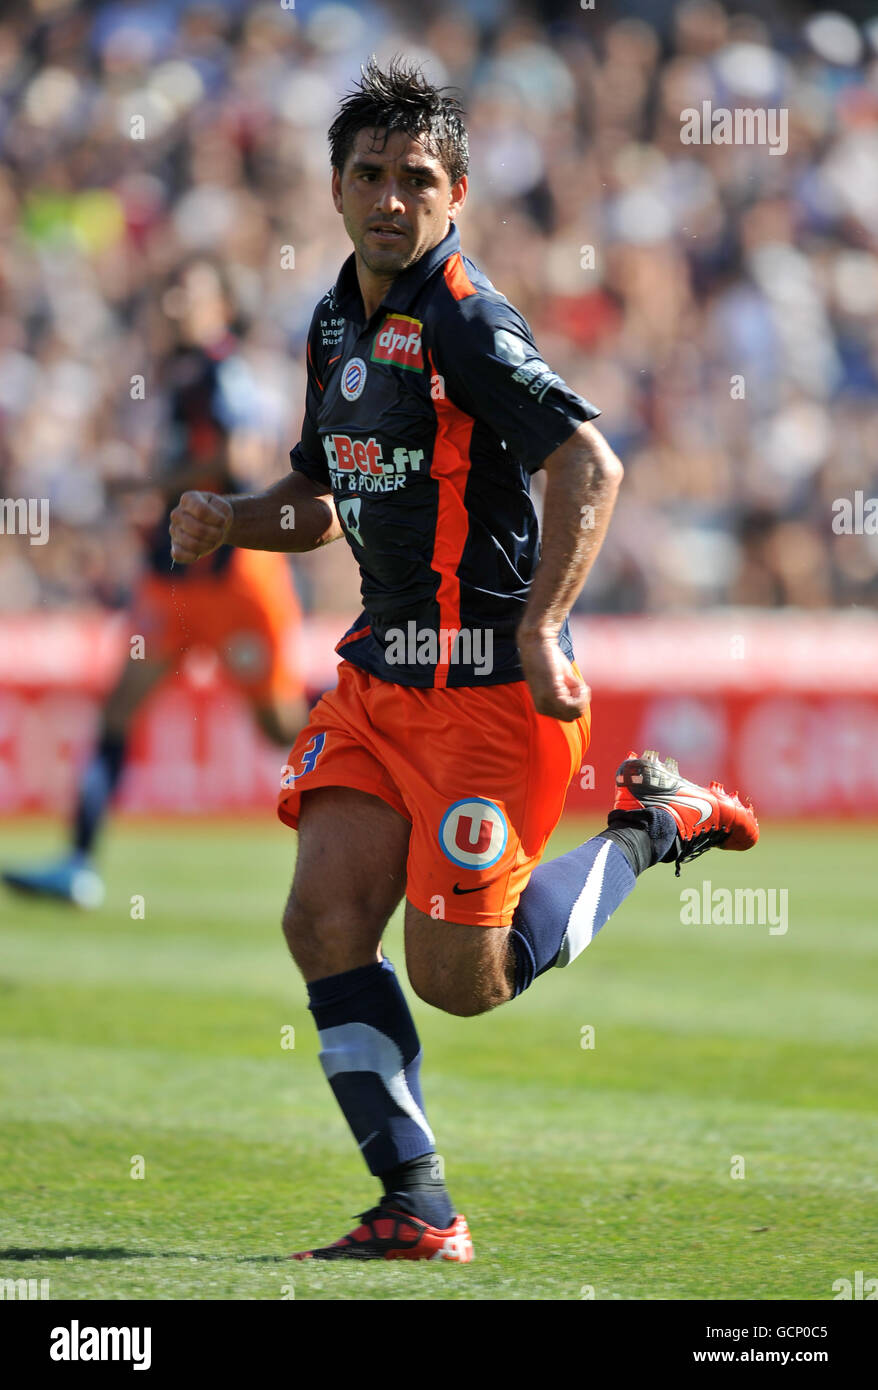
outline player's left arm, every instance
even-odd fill
[[[568,722],[583,714],[589,699],[588,690],[558,646],[558,634],[589,573],[604,540],[623,474],[623,466],[597,427],[587,421],[545,459],[546,484],[541,537],[541,557],[532,582],[525,613],[517,631],[521,663],[538,713]]]
[[[597,555],[606,532],[623,471],[621,464],[592,421],[601,410],[572,389],[543,361],[529,326],[518,310],[494,291],[472,291],[436,317],[433,328],[439,371],[451,400],[463,411],[488,425],[505,445],[508,458],[531,474],[543,467],[547,474],[540,557],[517,634],[522,667],[539,713],[567,721],[575,720],[586,709],[589,693],[558,646],[558,633]]]

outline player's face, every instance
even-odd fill
[[[440,161],[426,151],[421,142],[401,132],[392,132],[384,144],[384,132],[365,128],[358,133],[342,174],[332,169],[332,192],[336,210],[340,212],[361,263],[376,277],[393,278],[442,240],[466,197],[466,177],[453,186]]]

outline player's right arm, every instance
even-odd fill
[[[340,538],[343,534],[335,507],[317,420],[323,388],[318,304],[309,330],[307,354],[307,387],[301,442],[291,451],[292,472],[261,494],[249,496],[220,496],[204,492],[186,491],[171,515],[172,556],[176,562],[191,563],[225,544],[250,549],[298,553],[313,550]]]
[[[172,558],[179,563],[191,563],[211,553],[223,544],[249,549],[286,552],[302,552],[315,549],[341,537],[342,533],[331,492],[299,471],[294,471],[260,495],[249,496],[222,496],[206,492],[192,491],[183,494],[170,519]]]

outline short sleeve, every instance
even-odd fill
[[[444,311],[435,327],[435,369],[443,379],[447,397],[466,413],[488,425],[505,442],[508,450],[530,472],[536,472],[551,453],[567,440],[582,423],[600,415],[600,409],[576,393],[543,361],[525,318],[507,301],[478,293],[456,301],[454,308]]]
[[[312,344],[314,320],[308,335],[306,370],[307,376],[305,410],[300,441],[290,452],[291,468],[303,473],[313,481],[325,485],[327,491],[331,490],[328,467],[317,426],[317,420],[323,388],[314,359]]]

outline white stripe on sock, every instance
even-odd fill
[[[322,1047],[320,1059],[328,1080],[339,1073],[370,1072],[378,1075],[396,1105],[422,1129],[431,1145],[436,1141],[424,1115],[410,1092],[405,1075],[402,1054],[394,1042],[385,1034],[365,1023],[353,1022],[319,1031]]]
[[[562,968],[568,965],[587,947],[595,934],[595,917],[602,890],[607,858],[613,841],[606,840],[593,863],[582,889],[571,910],[559,955],[555,963],[556,968]]]

